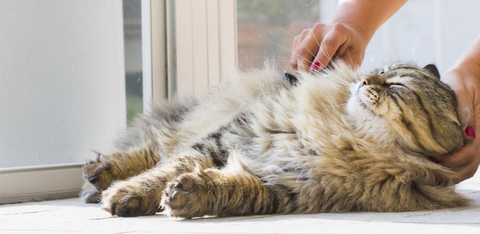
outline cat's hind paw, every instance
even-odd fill
[[[189,173],[178,176],[168,183],[166,187],[162,198],[161,205],[164,209],[164,214],[165,214],[171,217],[178,217],[185,218],[200,217],[213,214],[214,199],[212,199],[215,187],[214,183],[209,173],[199,172]]]
[[[115,183],[110,187],[102,193],[102,208],[107,211],[114,215],[122,217],[131,217],[147,215],[154,215],[157,211],[161,211],[159,207],[159,199],[155,197],[157,196],[144,191],[144,189],[140,188],[137,183],[133,183],[130,181],[121,181]]]
[[[80,195],[80,198],[86,203],[99,203],[101,198],[101,192],[100,192],[96,189],[95,189],[93,185],[87,182],[86,182],[83,187],[82,190],[79,195]]]

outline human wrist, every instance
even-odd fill
[[[342,24],[351,26],[361,33],[364,40],[368,43],[379,28],[409,0],[367,0],[369,1],[361,0],[340,0],[331,24]]]
[[[353,23],[344,23],[345,26],[353,33],[354,33],[354,36],[357,37],[357,41],[361,42],[362,43],[364,47],[366,47],[372,38],[375,31],[372,32],[372,30],[368,30],[360,26]]]
[[[467,72],[471,75],[479,79],[480,79],[480,36],[476,38],[476,40],[470,46],[459,58],[452,67],[451,70],[457,70]]]
[[[349,30],[349,34],[350,34],[357,40],[362,41],[365,46],[369,43],[373,36],[376,30],[376,28],[364,27],[366,26],[347,20],[345,20],[341,18],[331,22],[332,25],[339,24],[343,25],[345,27]]]

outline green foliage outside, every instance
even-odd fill
[[[143,100],[137,96],[129,95],[127,95],[126,103],[127,109],[127,123],[129,123],[138,113],[142,113],[143,111]]]
[[[319,9],[319,0],[237,0],[237,10],[238,18],[242,21],[264,22],[274,26],[284,27],[289,25],[292,19],[303,19],[310,22],[317,22],[318,19],[307,18],[309,17],[318,15]]]

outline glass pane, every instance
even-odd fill
[[[303,30],[312,26],[319,21],[320,17],[319,0],[237,0],[237,20],[238,60],[238,65],[240,69],[251,68],[261,68],[264,64],[265,59],[274,57],[278,66],[283,69],[288,68],[293,38]]]
[[[127,119],[128,121],[138,113],[143,111],[142,65],[142,49],[141,16],[141,0],[123,0],[124,31],[125,51],[125,75]]]
[[[0,101],[0,168],[35,166],[59,164],[84,163],[87,157],[94,156],[90,149],[105,151],[111,141],[126,124],[125,111],[125,93],[123,47],[122,6],[121,1],[107,1],[100,3],[95,0],[79,0],[65,1],[47,0],[41,1],[19,0],[1,1],[0,14],[0,93],[2,97]]]

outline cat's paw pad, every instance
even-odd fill
[[[91,160],[86,163],[83,168],[83,177],[84,181],[91,183],[98,191],[102,191],[106,189],[111,183],[113,178],[112,173],[112,165],[104,155],[97,153],[97,160]]]
[[[168,183],[163,194],[161,205],[165,209],[164,213],[169,216],[174,217],[188,218],[197,217],[201,217],[205,215],[211,215],[213,206],[212,201],[212,191],[209,189],[213,188],[213,181],[207,174],[196,172],[198,173],[189,173],[178,176]]]
[[[142,194],[142,189],[137,187],[135,183],[129,183],[129,181],[122,181],[114,184],[109,188],[102,193],[102,208],[107,211],[114,215],[122,217],[130,217],[146,215],[152,215],[159,211],[159,203],[157,200],[156,196],[150,196],[150,194]]]

